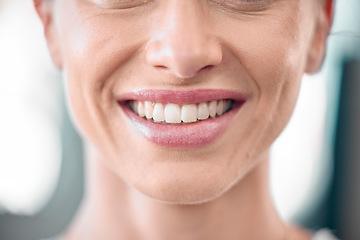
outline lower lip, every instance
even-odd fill
[[[126,106],[121,105],[122,108],[131,121],[136,130],[146,139],[158,145],[168,147],[188,148],[204,146],[214,141],[224,133],[231,123],[236,113],[240,110],[244,103],[239,103],[234,105],[231,110],[220,117],[205,120],[187,124],[176,125],[152,122],[140,117],[132,111]]]

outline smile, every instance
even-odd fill
[[[234,101],[226,99],[228,100],[215,100],[207,102],[203,102],[198,104],[189,104],[181,105],[173,103],[157,103],[149,101],[130,101],[129,103],[130,109],[140,117],[155,122],[159,122],[169,124],[185,124],[192,123],[222,116],[225,113],[231,110],[233,102]]]
[[[186,148],[199,147],[209,144],[217,139],[228,129],[236,115],[242,108],[248,99],[246,95],[238,92],[223,90],[202,90],[177,91],[175,90],[141,90],[132,92],[118,96],[117,101],[121,110],[120,114],[125,113],[129,120],[130,125],[134,128],[134,132],[138,133],[147,140],[158,145],[168,147]]]

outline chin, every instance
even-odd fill
[[[148,176],[149,181],[145,180],[141,180],[134,184],[134,187],[143,194],[155,200],[163,203],[187,205],[199,204],[212,201],[226,193],[237,181],[237,177],[232,174],[222,172],[217,169],[214,171],[202,171],[202,172],[184,168],[179,170],[178,165],[175,169],[170,169],[163,171],[158,171],[152,176]]]
[[[165,184],[159,184],[159,186],[154,186],[150,187],[144,186],[137,186],[137,189],[142,193],[154,200],[164,203],[170,204],[187,205],[192,205],[205,203],[214,200],[222,195],[226,192],[229,187],[227,185],[213,184],[196,184],[177,180],[173,182],[169,182]]]
[[[212,201],[222,196],[243,179],[253,165],[253,161],[248,158],[243,148],[238,148],[235,152],[233,144],[223,144],[223,142],[228,142],[228,136],[224,136],[223,140],[206,148],[187,149],[174,149],[170,151],[144,141],[140,140],[138,145],[133,145],[128,147],[129,151],[119,152],[117,159],[122,159],[122,161],[114,161],[114,166],[120,177],[132,188],[150,198],[163,203],[174,204],[183,204],[187,205],[204,203]]]

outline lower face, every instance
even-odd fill
[[[259,156],[268,150],[274,140],[284,128],[290,117],[296,101],[300,82],[306,64],[307,50],[310,46],[314,22],[314,4],[312,0],[272,1],[224,1],[209,0],[189,1],[168,0],[164,1],[134,1],[136,6],[125,8],[129,1],[118,1],[117,5],[108,0],[65,0],[56,2],[55,12],[69,99],[76,122],[82,133],[102,154],[104,159],[121,178],[148,196],[165,202],[178,203],[195,203],[209,201],[221,195],[244,178],[258,162]],[[189,77],[179,77],[174,71],[152,64],[147,57],[149,47],[159,35],[168,33],[189,37],[185,34],[205,34],[217,43],[222,55],[221,61]],[[176,21],[182,20],[190,24],[204,23],[205,31],[180,25]],[[194,14],[190,17],[182,18],[182,14]],[[191,9],[194,11],[184,11],[180,9]]]

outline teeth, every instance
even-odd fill
[[[152,119],[153,117],[153,115],[154,107],[152,103],[148,101],[145,101],[145,114],[147,119]]]
[[[220,116],[224,113],[225,108],[224,103],[224,101],[222,100],[218,102],[216,109],[216,113],[219,117]]]
[[[232,100],[223,100],[217,101],[215,100],[210,102],[203,102],[197,105],[195,104],[188,104],[181,106],[177,104],[170,103],[166,104],[160,103],[155,103],[148,101],[143,102],[137,101],[130,101],[130,108],[141,117],[145,117],[149,120],[153,119],[154,122],[165,122],[171,124],[190,123],[208,119],[210,117],[214,118],[214,117],[223,115],[226,112],[231,109],[232,105]]]
[[[165,108],[165,121],[168,123],[181,123],[181,112],[184,112],[180,110],[180,106],[176,104],[167,104]]]
[[[209,111],[210,117],[214,117],[216,116],[217,102],[218,101],[211,101],[209,104]]]
[[[138,102],[136,101],[131,101],[130,104],[130,109],[135,112],[137,113],[137,106]]]
[[[224,103],[225,108],[225,112],[229,111],[232,107],[232,101],[230,100],[225,100],[225,105]]]
[[[139,102],[137,108],[138,115],[141,117],[144,117],[145,115],[145,108],[143,103],[141,102]]]
[[[156,122],[160,122],[165,121],[164,107],[163,106],[161,103],[156,103],[154,107],[153,116],[153,120]]]
[[[198,107],[198,119],[201,120],[207,120],[205,119],[209,118],[210,112],[209,113],[209,108],[207,104],[208,103],[200,103]]]
[[[198,113],[197,106],[194,104],[190,104],[192,105],[183,105],[181,111],[181,120],[186,123],[195,122],[197,121],[197,117]]]

